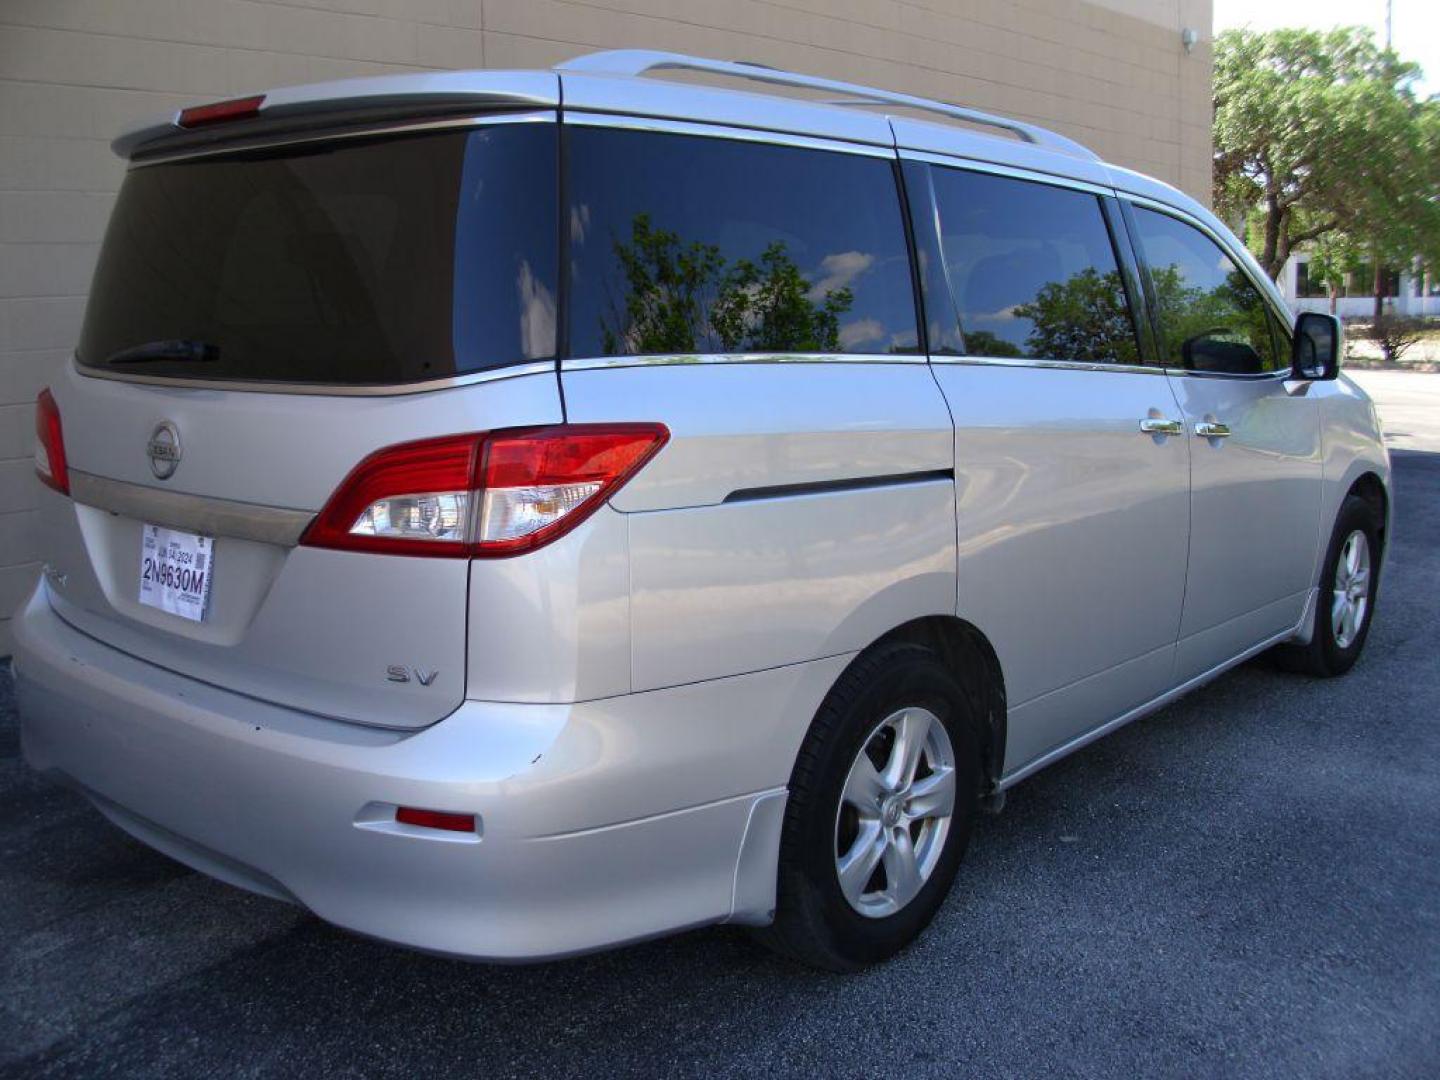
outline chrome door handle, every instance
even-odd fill
[[[1218,422],[1203,421],[1195,423],[1195,433],[1197,437],[1212,438],[1224,438],[1231,435],[1231,430],[1228,425]]]
[[[1178,435],[1183,434],[1184,429],[1182,421],[1178,420],[1150,417],[1139,420],[1139,428],[1142,433],[1154,435]]]

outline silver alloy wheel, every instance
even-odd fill
[[[1332,594],[1331,627],[1337,647],[1347,648],[1355,641],[1363,627],[1368,608],[1371,564],[1369,545],[1366,532],[1356,529],[1348,536],[1341,550],[1336,568]]]
[[[912,901],[933,872],[944,848],[953,815],[956,782],[954,752],[948,733],[939,718],[925,708],[911,707],[894,712],[879,723],[863,744],[849,771],[837,811],[835,838],[835,866],[841,890],[852,907],[863,916],[879,919],[896,913]]]

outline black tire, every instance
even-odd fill
[[[1272,652],[1277,664],[1286,670],[1318,677],[1335,677],[1348,672],[1362,653],[1373,620],[1382,551],[1380,544],[1380,521],[1373,504],[1353,494],[1343,501],[1327,550],[1320,578],[1320,589],[1312,638],[1308,644],[1281,645]],[[1363,617],[1353,639],[1343,646],[1338,642],[1332,615],[1332,601],[1341,554],[1347,539],[1357,530],[1363,533],[1368,544],[1369,560],[1368,595]]]
[[[982,771],[979,718],[958,681],[929,648],[903,643],[878,647],[856,659],[836,683],[822,705],[801,748],[792,775],[781,844],[775,923],[759,935],[768,946],[791,958],[825,970],[849,972],[889,958],[913,941],[928,925],[949,892],[978,813]],[[929,877],[904,907],[884,917],[866,917],[853,908],[841,889],[836,865],[837,821],[842,792],[853,763],[886,718],[905,708],[924,708],[941,721],[954,753],[955,795],[949,829]]]

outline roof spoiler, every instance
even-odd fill
[[[181,116],[198,110],[179,110],[170,119],[131,129],[110,144],[117,155],[134,161],[202,150],[210,147],[291,135],[300,136],[337,128],[473,114],[484,112],[559,107],[558,76],[542,71],[461,71],[370,77],[278,89],[265,93],[259,105],[236,113],[234,118],[182,125]]]

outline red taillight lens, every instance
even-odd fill
[[[466,557],[468,553],[473,502],[471,493],[476,484],[482,436],[454,436],[396,445],[373,453],[352,470],[305,533],[302,545],[384,553]]]
[[[177,120],[180,127],[192,128],[241,119],[257,115],[265,99],[265,94],[223,101],[182,109]]]
[[[586,518],[663,446],[669,433],[661,424],[619,424],[615,425],[567,425],[438,438],[388,447],[369,456],[348,475],[300,541],[304,545],[381,553],[455,557],[492,557],[530,551],[563,535]]]
[[[38,396],[36,406],[36,444],[34,457],[36,472],[43,483],[64,494],[69,494],[68,469],[64,446],[60,414],[51,391],[46,387]]]

